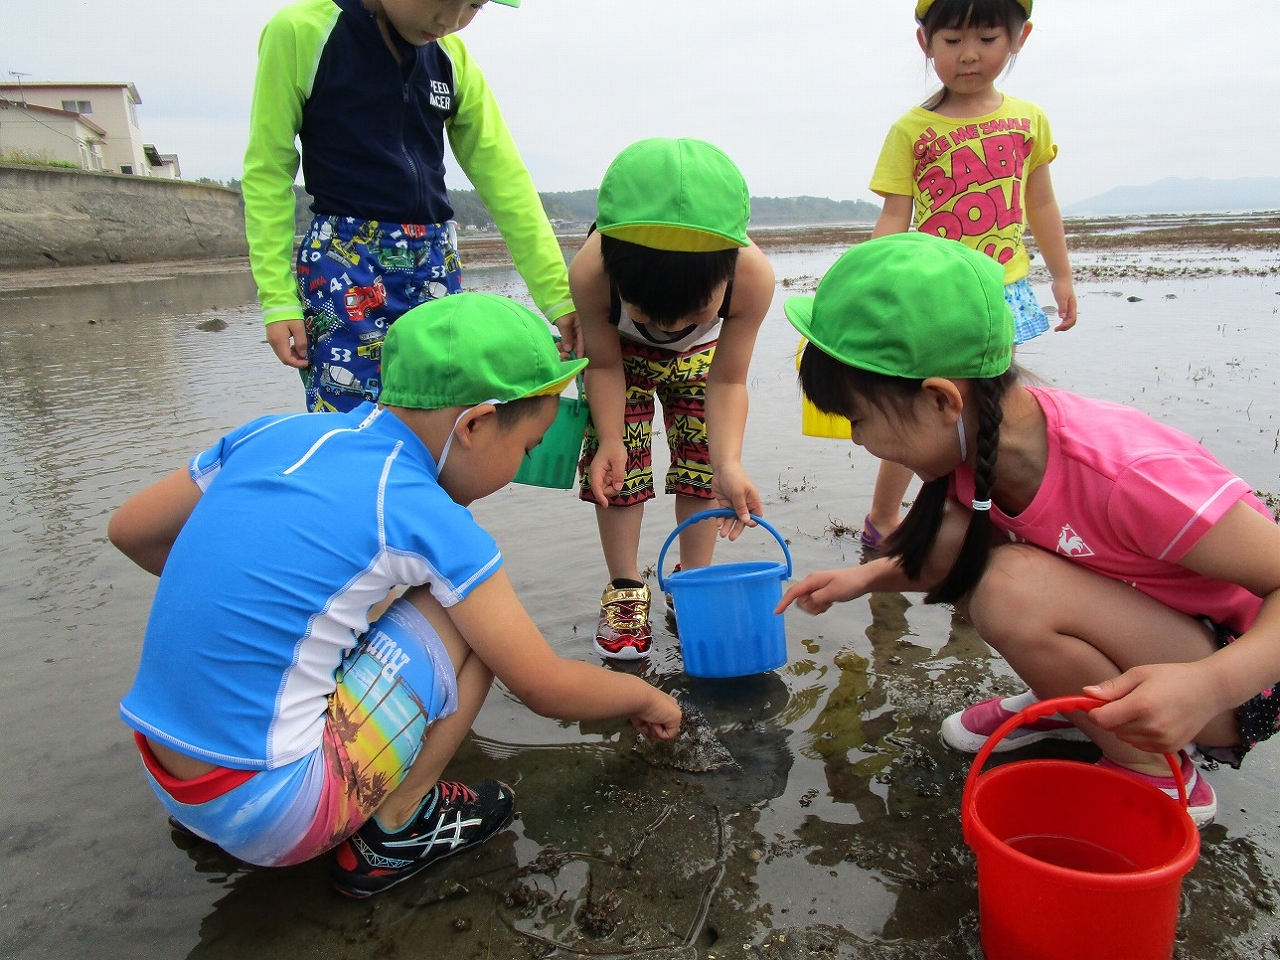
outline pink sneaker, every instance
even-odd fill
[[[1032,691],[1013,697],[993,698],[979,702],[945,718],[941,726],[941,737],[944,743],[956,750],[969,753],[978,753],[990,736],[1007,720],[1029,706],[1040,701]],[[1089,738],[1060,714],[1053,714],[1015,729],[994,747],[993,753],[1007,752],[1048,738],[1081,741]]]
[[[1208,781],[1200,773],[1185,751],[1180,751],[1182,777],[1186,786],[1189,803],[1188,812],[1193,822],[1200,828],[1208,824],[1215,818],[1217,808],[1216,795]],[[1098,766],[1119,771],[1151,784],[1176,800],[1178,794],[1176,782],[1172,776],[1155,776],[1132,770],[1104,757],[1098,761]]]

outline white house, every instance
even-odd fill
[[[55,161],[74,164],[86,170],[99,171],[104,169],[103,149],[106,139],[106,130],[86,117],[73,112],[0,98],[0,160],[7,158],[18,160]]]
[[[0,82],[0,98],[19,105],[40,107],[79,117],[104,133],[101,145],[102,169],[108,172],[138,175],[176,177],[178,168],[176,155],[160,155],[154,147],[144,144],[139,126],[137,106],[142,102],[133,83],[93,82],[89,83],[39,82]],[[0,127],[4,150],[14,149]],[[0,115],[0,124],[13,112],[12,108],[4,115]],[[27,111],[30,117],[45,116],[37,111]],[[34,145],[25,147],[18,145],[16,149],[33,149]],[[34,128],[28,127],[27,132],[34,134]],[[96,169],[85,163],[85,169]]]
[[[161,154],[153,144],[144,144],[144,153],[147,157],[151,176],[175,179],[181,179],[180,165],[177,154]]]

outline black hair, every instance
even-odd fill
[[[847,365],[811,343],[805,347],[799,371],[800,384],[805,396],[822,412],[850,417],[861,403],[906,414],[924,381],[880,374]],[[946,475],[924,484],[902,524],[887,537],[880,549],[883,555],[897,558],[905,574],[914,581],[919,578],[942,523],[951,479]],[[996,464],[1002,415],[1001,400],[1021,376],[1017,366],[1013,365],[998,377],[967,380],[979,405],[979,430],[976,438],[975,501],[989,500],[996,480]],[[989,511],[972,511],[964,542],[953,566],[942,581],[926,594],[925,603],[957,602],[977,584],[985,570],[990,548],[991,526]]]
[[[926,41],[930,40],[939,29],[962,29],[969,26],[981,28],[1003,27],[1013,40],[1019,35],[1028,18],[1026,11],[1018,0],[936,0],[920,22]]]
[[[926,43],[930,42],[937,31],[945,29],[962,29],[966,27],[988,28],[1003,27],[1012,42],[1019,36],[1028,18],[1026,11],[1017,0],[936,0],[920,22]],[[923,103],[924,109],[935,110],[945,101],[948,90],[944,87]]]
[[[717,287],[733,278],[739,248],[704,252],[690,252],[661,250],[603,235],[600,242],[604,270],[621,299],[637,307],[657,326],[671,326],[708,305]]]
[[[526,397],[503,403],[495,404],[497,424],[504,431],[512,429],[520,422],[526,418],[537,414],[545,401],[559,399],[551,395]]]

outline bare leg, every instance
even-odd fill
[[[913,477],[911,470],[898,464],[887,461],[881,461],[873,494],[872,503],[868,518],[880,533],[887,537],[900,523],[900,514],[902,502]]]
[[[1035,547],[1011,544],[993,550],[987,570],[968,602],[968,616],[984,640],[1001,653],[1024,681],[1042,698],[1078,694],[1084,686],[1104,681],[1140,664],[1191,662],[1209,656],[1217,648],[1204,625],[1129,586]],[[1070,717],[1113,761],[1141,772],[1167,776],[1167,766],[1161,756],[1138,750],[1074,713]],[[1196,738],[1203,743],[1224,746],[1240,742],[1233,710],[1215,717]]]
[[[454,713],[429,725],[422,748],[405,778],[385,799],[375,812],[384,830],[394,831],[405,824],[428,792],[432,789],[470,730],[491,686],[493,674],[471,650],[444,609],[425,586],[411,588],[405,596],[426,618],[439,635],[451,659],[457,678],[458,706]]]
[[[629,506],[596,507],[596,516],[602,548],[611,581],[620,578],[639,581],[638,552],[644,507],[642,503]]]
[[[714,518],[691,525],[679,534],[680,567],[685,570],[708,566],[711,562],[717,538],[718,528]],[[697,513],[715,506],[715,502],[694,497],[677,495],[675,509],[677,523],[680,523]]]

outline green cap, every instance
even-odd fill
[[[918,0],[915,9],[915,16],[918,21],[922,21],[930,8],[934,5],[935,0]],[[1034,0],[1016,0],[1022,6],[1028,17],[1030,17]]]
[[[844,253],[821,279],[813,297],[792,297],[785,302],[786,317],[810,342],[847,365],[887,375],[916,379],[935,377],[961,379],[994,377],[1005,373],[1012,361],[1013,315],[1004,297],[1004,269],[995,260],[958,242],[923,233],[913,232],[889,235],[861,243]]]
[[[379,400],[386,405],[428,410],[473,405],[493,400],[508,402],[526,397],[558,394],[587,363],[587,359],[563,361],[545,320],[529,309],[502,296],[480,293],[460,293],[424,303],[405,313],[389,327],[381,353],[382,388]]]
[[[601,234],[660,250],[694,252],[723,250],[748,245],[746,229],[750,214],[750,197],[741,171],[723,151],[707,142],[694,139],[653,138],[636,142],[622,151],[608,167],[598,191],[596,227]]]
[[[493,0],[493,2],[512,7],[519,7],[521,0]]]

